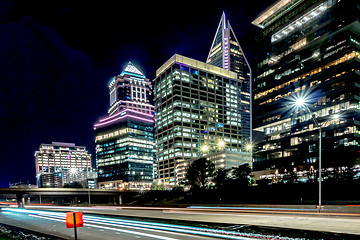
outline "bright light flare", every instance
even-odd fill
[[[249,145],[246,145],[246,149],[247,151],[251,151],[253,147],[251,144],[247,144]]]
[[[223,141],[219,141],[218,146],[218,147],[223,148],[225,146],[225,142]]]
[[[331,118],[334,120],[340,119],[340,114],[334,114]]]
[[[205,145],[201,147],[201,149],[204,153],[205,152],[209,150],[209,147],[206,145]]]
[[[296,106],[300,107],[305,105],[305,99],[302,97],[298,98],[297,97],[295,104]]]

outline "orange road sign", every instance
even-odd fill
[[[83,227],[83,213],[81,212],[67,212],[66,215],[66,224],[67,228],[74,228],[74,227],[76,223],[76,227]]]

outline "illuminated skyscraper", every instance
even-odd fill
[[[241,82],[236,73],[179,55],[175,54],[157,70],[154,82],[155,89],[156,123],[157,157],[159,165],[159,180],[166,184],[175,185],[183,180],[185,170],[191,160],[206,154],[216,154],[211,157],[217,167],[231,167],[246,163],[251,164],[251,157],[243,149],[242,140],[240,132],[242,128],[241,107]]]
[[[360,100],[359,96],[360,90],[359,80],[360,58],[360,10],[358,1],[323,0],[279,0],[258,16],[252,23],[262,29],[256,38],[258,46],[258,59],[255,66],[253,84],[253,117],[254,130],[264,133],[264,139],[258,146],[254,164],[255,177],[264,179],[268,178],[268,182],[289,181],[285,176],[297,176],[292,181],[307,182],[316,181],[316,175],[319,170],[319,150],[321,146],[322,160],[322,170],[325,179],[348,177],[356,165],[359,169],[360,149]],[[294,104],[295,100],[302,97],[306,99],[307,108],[289,108]]]
[[[244,146],[251,141],[251,121],[250,108],[251,96],[250,98],[251,71],[250,66],[230,24],[226,17],[225,13],[223,13],[219,24],[210,50],[206,62],[208,64],[223,68],[230,71],[236,72],[240,83],[241,102],[240,106],[241,123],[242,127],[239,133],[241,137],[243,145],[243,150],[245,150]]]
[[[113,78],[109,85],[110,102],[109,117],[104,118],[94,125],[95,132],[96,156],[96,162],[98,170],[98,180],[100,185],[106,182],[116,183],[121,188],[128,189],[144,187],[149,187],[156,175],[154,174],[155,154],[154,127],[154,119],[152,101],[152,84],[130,61],[124,71],[119,75]]]
[[[152,86],[149,80],[143,74],[143,73],[130,62],[129,62],[124,70],[117,76],[113,78],[109,85],[110,105],[108,112],[109,116],[120,112],[125,109],[133,109],[141,112],[151,114],[154,110],[153,103]]]

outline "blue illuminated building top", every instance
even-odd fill
[[[223,29],[225,29],[223,30],[228,29],[227,24],[225,13],[223,11]]]
[[[129,62],[125,69],[122,71],[120,75],[123,76],[125,74],[132,76],[138,77],[141,78],[145,78],[145,75],[130,62]]]

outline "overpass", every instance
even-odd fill
[[[91,202],[91,196],[112,196],[119,199],[119,205],[122,201],[121,195],[125,193],[135,193],[137,190],[120,190],[98,189],[94,189],[72,188],[0,188],[0,195],[7,194],[16,196],[19,209],[25,207],[25,197],[34,196],[40,196],[40,205],[41,203],[41,196],[85,196],[87,195],[89,199],[89,205]]]

